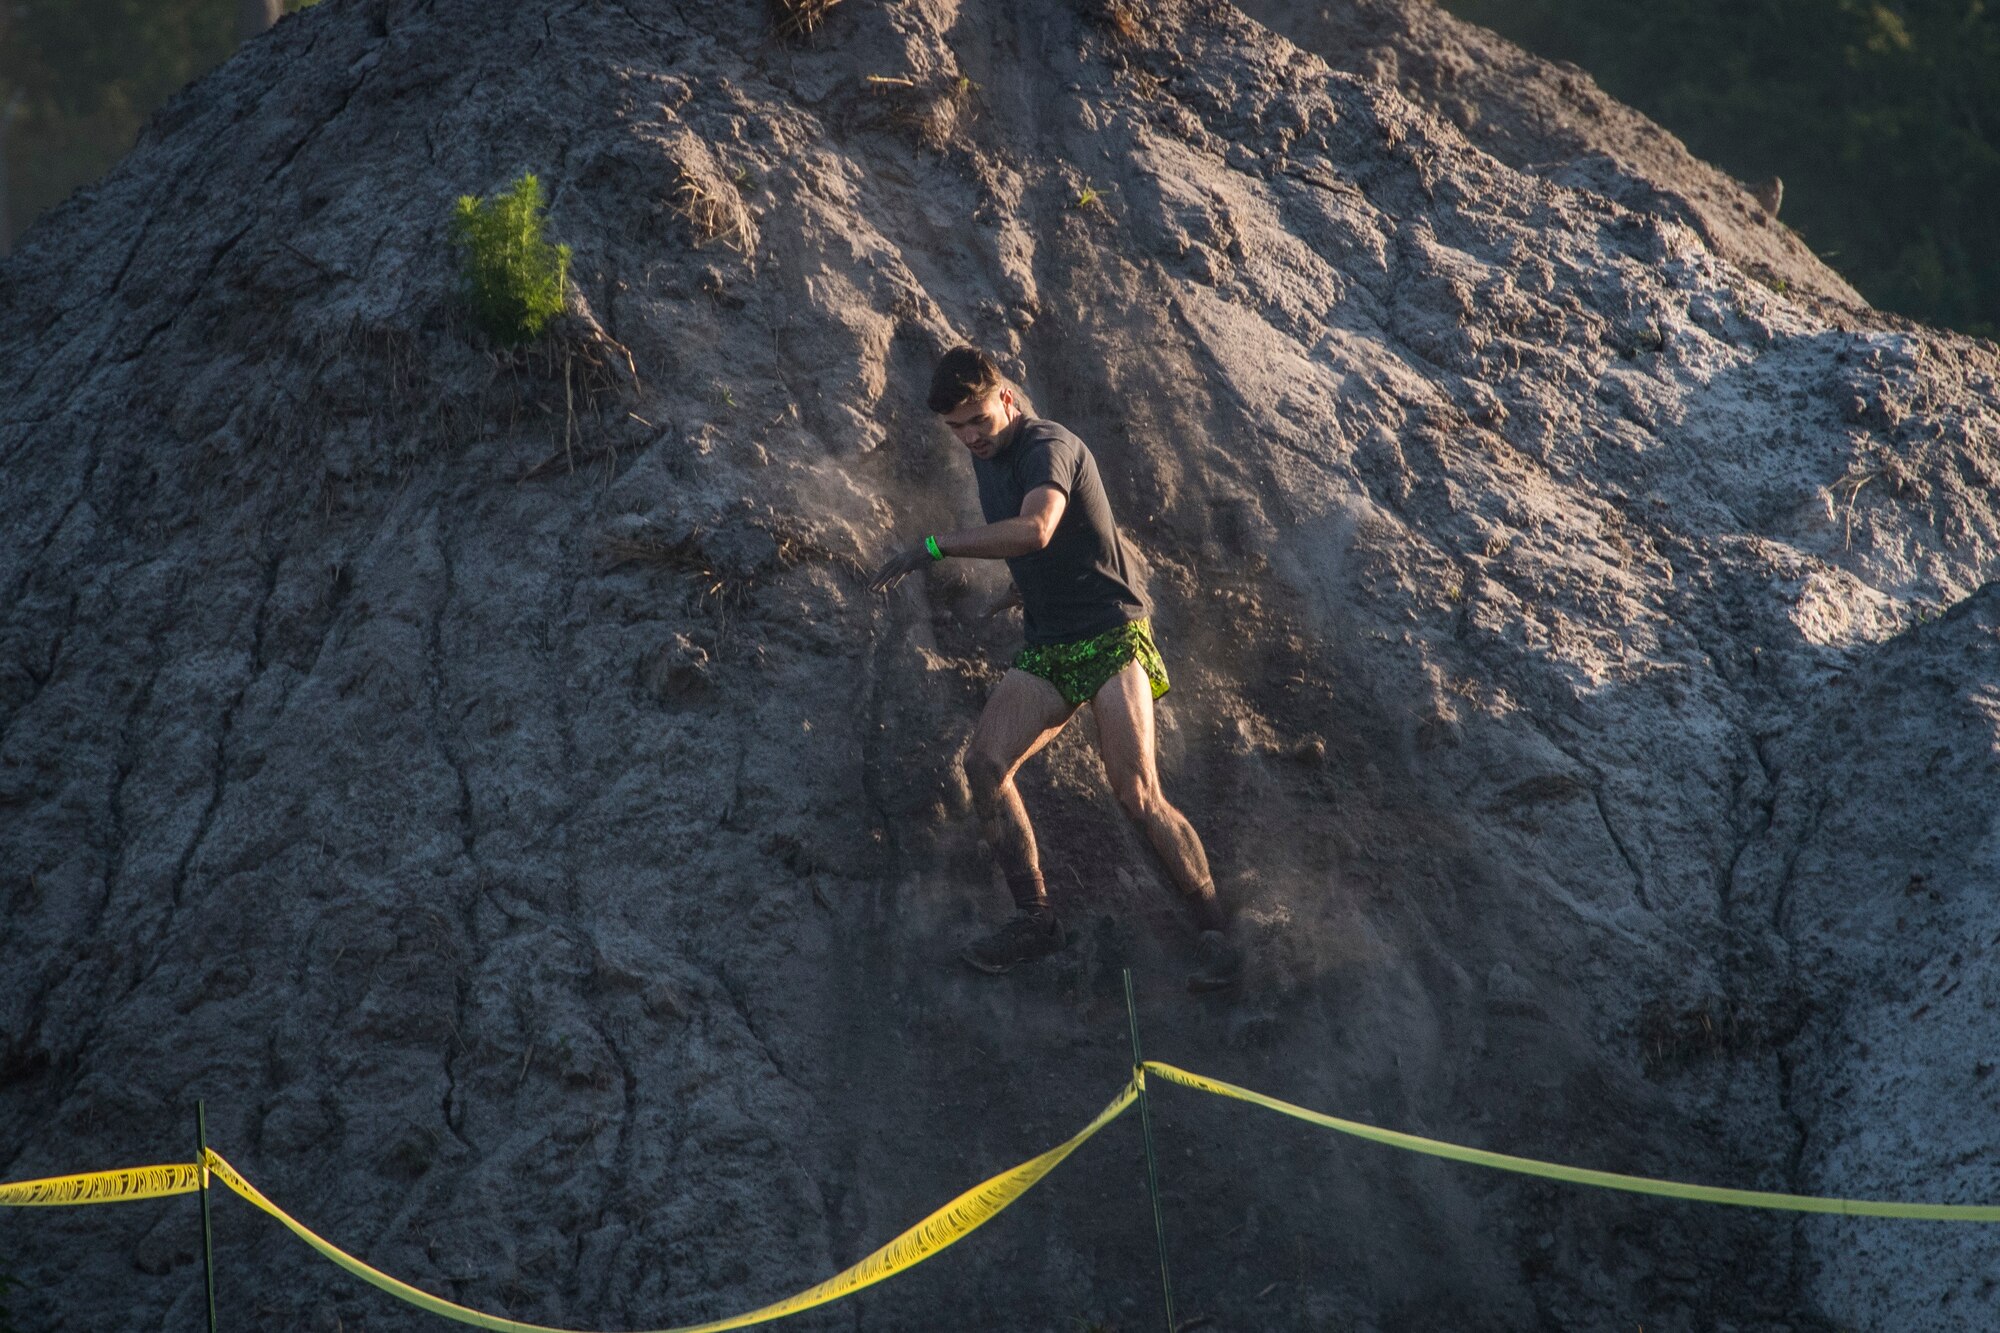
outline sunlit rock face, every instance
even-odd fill
[[[1482,130],[1540,74],[1486,70],[1463,110],[1327,47],[1342,73],[1226,6],[840,4],[807,41],[776,38],[765,4],[329,3],[285,20],[163,111],[119,170],[35,228],[0,270],[0,894],[0,1178],[186,1157],[200,1097],[214,1144],[274,1198],[388,1271],[484,1310],[571,1328],[656,1327],[735,1313],[834,1272],[972,1182],[1066,1137],[1129,1076],[1121,970],[1132,968],[1148,1054],[1337,1113],[1484,1146],[1620,1170],[1815,1193],[1991,1201],[1996,917],[1996,414],[1992,347],[1877,317],[1773,223],[1761,242],[1704,219],[1687,180],[1632,154],[1545,171]],[[1222,1329],[1979,1327],[1997,1314],[1977,1233],[1776,1217],[1560,1189],[1403,1157],[1169,1087],[1153,1106],[1179,1310]],[[958,945],[1004,915],[956,762],[1019,627],[981,618],[999,570],[956,560],[872,598],[860,573],[892,545],[976,516],[968,464],[922,402],[935,355],[963,339],[992,348],[1035,405],[1088,440],[1147,569],[1174,689],[1160,717],[1164,782],[1206,839],[1254,960],[1240,996],[1185,995],[1192,930],[1104,788],[1085,718],[1023,772],[1070,948],[1000,980],[963,970]],[[1135,1123],[1123,1120],[957,1249],[799,1328],[1140,1328],[1156,1317],[1157,1268]],[[24,1328],[187,1328],[200,1306],[185,1202],[0,1218],[0,1254]],[[551,236],[574,247],[572,313],[527,353],[496,358],[453,301],[450,206],[529,169],[549,192]],[[220,1283],[232,1327],[430,1328],[227,1199],[218,1203]]]

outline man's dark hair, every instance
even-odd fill
[[[948,352],[940,361],[934,373],[928,400],[929,410],[939,414],[948,413],[970,400],[1000,387],[1003,381],[997,366],[983,351],[971,346],[960,346]]]

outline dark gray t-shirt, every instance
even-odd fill
[[[1066,494],[1067,504],[1049,545],[1041,551],[1006,560],[1023,601],[1026,643],[1030,646],[1070,642],[1094,636],[1150,614],[1150,604],[1116,526],[1093,455],[1076,435],[1053,421],[1025,416],[1019,423],[1013,442],[990,460],[973,459],[982,511],[988,523],[1019,516],[1025,496],[1038,486],[1054,484]]]

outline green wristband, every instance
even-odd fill
[[[934,535],[929,535],[924,540],[924,546],[932,561],[942,561],[945,557],[945,553],[940,548]]]

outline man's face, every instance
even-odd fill
[[[996,389],[966,402],[944,414],[944,422],[959,442],[979,459],[990,459],[999,449],[999,438],[1013,422],[1011,391]]]

